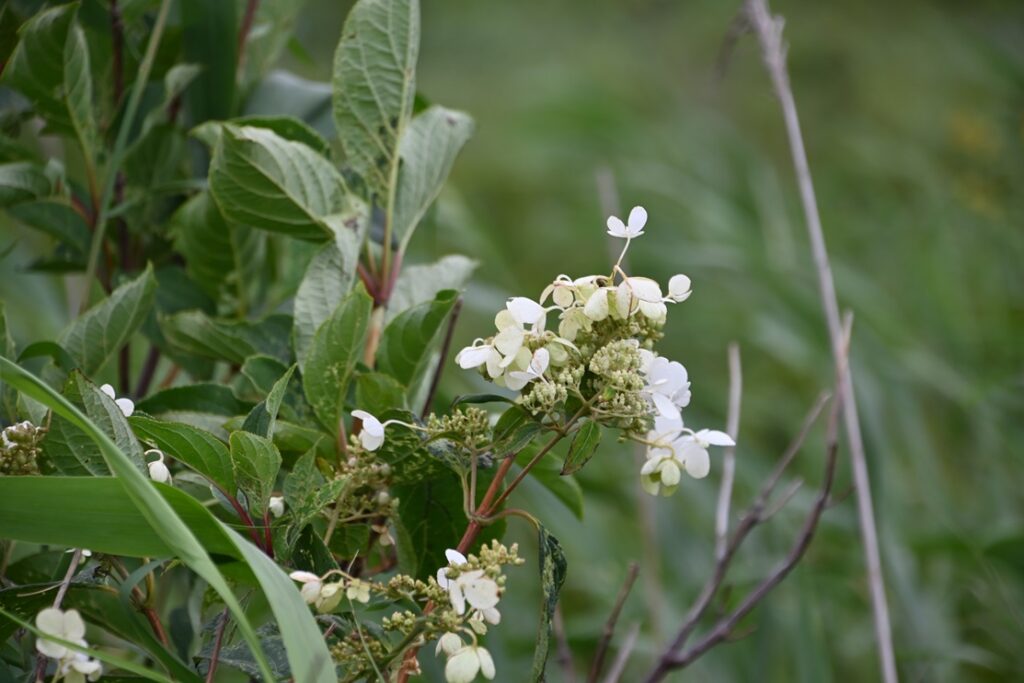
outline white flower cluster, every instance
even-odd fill
[[[289,574],[290,578],[302,584],[300,590],[300,594],[306,603],[313,606],[319,613],[328,613],[336,609],[343,597],[348,599],[366,604],[371,600],[370,583],[358,579],[342,575],[338,581],[326,581],[329,577],[335,574],[342,574],[337,570],[333,570],[324,576],[319,576],[311,572],[305,571],[294,571]]]
[[[480,672],[487,680],[492,680],[496,673],[494,663],[490,653],[476,642],[476,634],[484,635],[487,629],[486,624],[497,625],[502,617],[496,607],[500,598],[500,590],[497,582],[486,576],[484,571],[479,569],[459,573],[456,578],[449,578],[449,569],[467,564],[468,559],[457,550],[449,549],[445,553],[450,565],[439,569],[436,576],[439,586],[447,591],[453,608],[457,614],[462,615],[471,610],[469,619],[471,642],[467,644],[459,634],[450,632],[443,635],[438,642],[436,654],[445,653],[448,658],[445,669],[446,683],[471,683]]]
[[[85,683],[85,681],[96,681],[102,673],[102,666],[99,661],[55,641],[40,636],[36,642],[36,649],[43,655],[57,660],[57,670],[53,680],[62,680],[68,683]],[[85,625],[79,613],[74,609],[63,611],[58,608],[50,607],[39,612],[35,620],[36,626],[41,632],[83,647],[89,647],[85,640]]]

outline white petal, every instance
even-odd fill
[[[488,608],[480,611],[484,619],[489,623],[493,625],[498,625],[501,620],[501,613],[495,608]]]
[[[485,648],[477,646],[476,653],[479,659],[480,667],[481,672],[486,679],[493,680],[496,673],[494,662],[489,652]]]
[[[165,464],[162,461],[159,460],[148,463],[148,469],[150,477],[154,482],[167,483],[170,481],[171,477],[169,470]]]
[[[85,638],[85,625],[78,611],[74,609],[70,609],[63,614],[63,636],[66,640],[75,641]]]
[[[35,626],[42,632],[62,637],[64,633],[64,613],[58,608],[49,607],[42,610],[38,613],[35,619]]]
[[[553,299],[554,303],[562,308],[567,308],[573,304],[574,300],[574,295],[569,286],[564,285],[555,286],[553,293]]]
[[[458,581],[462,586],[467,602],[476,609],[486,609],[494,607],[499,602],[499,590],[496,582],[489,578],[482,576],[482,570],[477,572],[471,572],[459,577]],[[474,576],[479,572],[480,576]]]
[[[651,477],[646,475],[641,477],[641,481],[640,479],[641,486],[645,492],[651,495],[657,495],[661,485]]]
[[[653,474],[657,469],[661,461],[661,459],[657,457],[650,457],[650,451],[649,454],[649,458],[643,465],[641,471],[641,475],[647,476]]]
[[[290,573],[289,577],[294,580],[303,583],[317,582],[320,581],[319,576],[311,572],[298,570]]]
[[[631,211],[628,218],[628,228],[630,233],[634,236],[638,235],[642,230],[646,224],[648,217],[647,211],[642,206],[635,206]]]
[[[133,401],[128,398],[115,398],[115,403],[125,417],[130,417],[134,412],[135,406]]]
[[[608,297],[608,288],[599,288],[588,300],[584,307],[583,311],[587,318],[596,321],[604,320],[608,315],[609,310]]]
[[[638,351],[641,361],[639,371],[645,374],[649,373],[652,364],[655,359],[655,354],[651,351],[647,349],[639,349]]]
[[[466,609],[466,600],[460,583],[457,579],[449,582],[448,590],[450,601],[457,614],[461,615],[465,613]]]
[[[696,438],[700,441],[707,444],[718,446],[736,446],[734,441],[727,433],[720,431],[703,429],[696,433]]]
[[[625,238],[627,235],[627,229],[622,220],[615,216],[611,216],[606,220],[607,234],[616,237]]]
[[[655,321],[664,321],[667,317],[667,306],[663,303],[653,303],[644,301],[640,301],[639,305],[639,309],[642,314],[650,320]]]
[[[690,476],[696,479],[700,479],[706,477],[710,470],[709,456],[707,450],[697,444],[693,445],[685,449],[685,469]]]
[[[441,636],[438,642],[436,653],[444,651],[446,655],[451,655],[460,650],[464,645],[462,639],[458,634],[451,632],[447,632]]]
[[[436,575],[436,579],[439,586],[443,589],[447,590],[449,587],[450,581],[447,577],[448,567],[443,567],[438,569]]]
[[[475,679],[480,667],[480,660],[474,648],[470,646],[466,646],[450,656],[445,668],[445,678],[448,683],[471,683]]]
[[[499,377],[504,373],[504,367],[502,366],[503,358],[497,351],[492,349],[486,360],[486,368],[488,376],[492,379]]]
[[[677,274],[671,278],[668,284],[669,298],[677,302],[681,302],[687,299],[691,293],[691,282],[690,278],[682,274]]]
[[[462,553],[455,549],[446,549],[445,556],[449,563],[456,566],[466,564],[468,561],[466,557]]]
[[[510,371],[504,378],[506,387],[513,391],[519,391],[536,378],[535,376],[527,372],[519,371]]]
[[[663,299],[660,286],[657,282],[649,278],[643,277],[631,277],[625,280],[632,292],[634,297],[642,301],[646,301],[652,303],[660,303]]]
[[[470,369],[478,367],[485,363],[493,350],[492,346],[486,345],[481,346],[464,347],[456,356],[455,361],[462,369]]]
[[[670,398],[659,392],[655,392],[651,394],[651,398],[660,416],[670,419],[674,421],[679,419],[679,410],[675,403]]]
[[[622,281],[615,289],[615,304],[617,313],[624,318],[630,316],[636,309],[637,302],[633,296],[632,291],[626,281]]]
[[[537,324],[545,315],[545,310],[540,304],[526,297],[515,297],[508,300],[506,305],[507,309],[512,315],[516,321],[523,325],[529,324],[532,325]]]
[[[269,500],[268,508],[275,518],[278,518],[282,516],[284,512],[284,499],[280,496],[271,496]]]
[[[678,464],[673,460],[666,460],[660,469],[661,483],[667,486],[677,486],[680,480],[681,474]]]
[[[300,594],[306,604],[314,604],[321,598],[322,584],[318,579],[314,581],[303,583],[300,589]]]
[[[547,349],[542,347],[535,351],[531,359],[529,371],[538,377],[544,374],[549,366],[550,360],[550,353]]]
[[[116,393],[113,387],[109,384],[103,384],[100,388],[101,391],[112,399],[116,399]]]
[[[383,436],[384,432],[384,428],[382,424],[376,417],[364,410],[356,410],[352,412],[352,416],[360,420],[362,424],[362,432],[376,435]]]
[[[62,645],[44,638],[38,638],[36,641],[36,647],[37,651],[46,656],[56,659],[60,659],[64,657],[68,654],[68,650]]]
[[[502,354],[506,356],[514,356],[522,346],[525,337],[525,333],[520,327],[511,327],[505,329],[495,336],[493,343],[495,348]]]

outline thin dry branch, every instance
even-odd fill
[[[747,22],[759,41],[765,66],[781,106],[804,212],[836,369],[845,366],[841,401],[857,496],[859,520],[872,603],[882,679],[886,683],[896,683],[898,679],[895,661],[887,599],[881,565],[878,537],[866,460],[852,381],[843,348],[843,334],[836,291],[795,102],[786,67],[786,46],[782,38],[783,18],[771,14],[767,0],[745,0],[745,13]]]
[[[564,683],[576,683],[577,678],[572,655],[565,628],[564,620],[561,608],[561,604],[557,604],[555,609],[553,621],[553,629],[556,641],[557,662],[562,671]]]
[[[715,556],[718,560],[724,555],[727,545],[730,507],[735,475],[735,445],[725,448],[723,460],[723,473],[717,508],[715,532],[716,538]],[[734,442],[738,439],[742,390],[742,373],[739,346],[734,342],[729,345],[728,352],[729,382],[729,393],[727,419],[727,432]]]
[[[618,683],[623,673],[634,648],[640,631],[640,623],[634,623],[630,628],[614,661],[602,683]]]
[[[626,601],[639,573],[639,565],[635,562],[631,562],[628,567],[627,574],[610,614],[603,628],[602,635],[597,647],[588,679],[588,683],[596,683],[603,667],[605,657],[613,636],[616,624]]]

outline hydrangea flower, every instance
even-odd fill
[[[289,574],[290,578],[301,583],[300,594],[306,603],[311,605],[316,603],[320,596],[323,585],[321,577],[313,573],[306,571],[294,571]]]
[[[736,442],[727,434],[721,431],[703,429],[697,432],[692,432],[684,428],[680,419],[673,417],[657,417],[655,421],[655,428],[648,436],[647,460],[641,468],[641,484],[645,491],[653,495],[671,495],[679,485],[682,470],[697,480],[706,477],[710,469],[710,461],[707,449],[710,445],[733,446]]]
[[[384,439],[385,425],[373,415],[366,411],[362,410],[355,410],[351,413],[353,417],[358,419],[362,422],[362,427],[359,433],[359,440],[364,449],[368,451],[376,451],[383,443]]]
[[[125,397],[119,398],[116,395],[115,389],[109,384],[103,384],[100,388],[101,391],[112,399],[125,417],[130,417],[134,412],[135,407],[134,402],[130,399]]]
[[[690,385],[687,371],[683,365],[675,361],[670,361],[665,357],[653,355],[646,367],[647,379],[646,392],[660,416],[671,418],[680,418],[680,409],[688,406],[691,398]]]
[[[495,581],[485,576],[483,570],[474,570],[462,573],[453,579],[448,578],[448,567],[443,567],[438,570],[436,578],[440,587],[448,592],[451,603],[457,614],[461,615],[466,613],[467,604],[474,609],[483,611],[495,608],[500,599],[498,586]],[[445,554],[451,566],[459,566],[467,563],[467,558],[461,553],[453,549],[447,549]]]
[[[529,365],[525,371],[510,371],[507,375],[505,380],[506,386],[510,389],[517,391],[522,389],[529,383],[538,379],[542,379],[547,369],[550,362],[550,352],[545,348],[539,348],[532,355]]]
[[[631,211],[625,224],[620,218],[611,215],[607,220],[606,224],[608,229],[606,233],[612,236],[629,240],[642,235],[648,218],[647,212],[642,206],[635,206]]]
[[[473,644],[464,646],[449,657],[445,670],[445,676],[447,683],[471,683],[480,672],[487,680],[494,680],[496,671],[493,659],[488,651],[481,646]]]
[[[83,683],[97,680],[102,672],[102,666],[100,662],[52,640],[42,637],[36,640],[36,649],[45,656],[57,660],[59,673],[67,683]],[[63,611],[58,608],[51,607],[43,610],[35,618],[36,626],[41,632],[87,648],[85,638],[85,625],[79,613],[74,609]]]

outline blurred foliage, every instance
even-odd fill
[[[1024,195],[1024,9],[1016,2],[789,2],[773,3],[787,18],[790,66],[842,305],[854,311],[853,366],[869,455],[900,668],[906,680],[999,681],[1024,677],[1024,496],[1020,495],[1024,433]],[[744,391],[736,504],[742,506],[793,433],[817,392],[832,381],[827,342],[781,122],[752,39],[741,40],[721,81],[713,77],[723,36],[735,10],[732,2],[601,1],[522,4],[446,0],[425,3],[419,90],[423,96],[473,113],[478,130],[455,167],[452,184],[414,247],[422,258],[460,251],[480,260],[455,343],[478,336],[506,294],[536,294],[557,272],[588,273],[608,259],[594,172],[610,167],[624,205],[642,204],[650,210],[649,236],[630,251],[632,262],[661,281],[679,270],[693,277],[695,294],[672,320],[662,351],[686,364],[695,387],[692,411],[701,424],[724,423],[727,342],[737,340],[743,349]],[[625,680],[636,680],[683,613],[709,571],[717,467],[706,482],[688,481],[680,496],[655,501],[656,532],[646,533],[633,453],[609,443],[580,478],[587,505],[581,522],[537,485],[522,492],[563,544],[569,565],[561,606],[579,670],[584,670],[630,558],[641,561],[643,572],[620,622],[620,637],[635,622],[644,629]],[[714,651],[679,680],[873,680],[877,667],[853,497],[846,496],[831,509],[804,563],[749,620],[745,639]],[[18,341],[52,336],[67,320],[68,301],[59,277],[24,270],[45,239],[4,224],[0,233],[0,292]],[[786,511],[749,543],[733,578],[736,598],[785,551],[820,476],[821,444],[819,433],[795,467],[808,483]],[[283,66],[311,80],[329,81],[332,48],[347,5],[314,0],[298,18]],[[498,628],[487,641],[502,671],[528,671],[535,633]],[[511,571],[510,589],[531,599],[508,601],[508,623],[530,623],[542,598],[534,571]],[[448,397],[475,388],[468,373],[450,372],[442,389]],[[317,101],[276,101],[313,118]],[[266,82],[248,98],[275,98]],[[519,532],[530,556],[536,554],[528,533]]]

